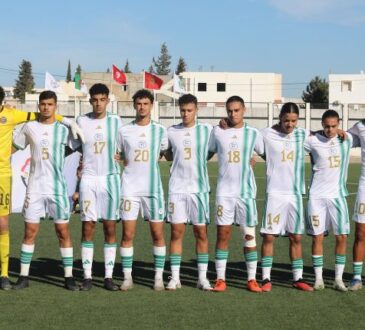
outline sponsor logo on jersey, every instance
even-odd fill
[[[0,117],[0,122],[1,124],[5,124],[7,122],[7,118],[3,116],[4,117]]]
[[[94,136],[95,141],[103,141],[104,139],[103,134],[101,133],[96,133]]]
[[[291,141],[286,141],[284,144],[285,151],[286,150],[290,150],[291,148]]]
[[[330,148],[330,152],[329,150],[330,155],[334,155],[338,154],[338,152],[337,148]]]

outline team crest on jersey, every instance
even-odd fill
[[[40,143],[41,147],[45,148],[49,146],[49,141],[46,139],[42,139]]]
[[[284,144],[284,149],[286,150],[290,150],[291,148],[291,142],[290,141],[286,141]]]
[[[338,152],[337,148],[330,148],[329,153],[330,155],[334,155],[338,154]]]
[[[188,147],[191,146],[191,140],[185,140],[187,139],[183,140],[183,145],[184,147]]]
[[[103,141],[104,139],[103,134],[101,133],[96,133],[94,136],[95,141]]]
[[[0,117],[0,122],[1,124],[5,124],[7,122],[7,118],[3,116],[4,117]]]
[[[231,142],[229,145],[229,147],[231,150],[235,150],[239,149],[238,144],[235,142]]]
[[[148,145],[146,141],[139,141],[138,144],[138,148],[143,149],[147,148]]]

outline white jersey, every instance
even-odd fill
[[[82,174],[83,177],[92,176],[107,176],[116,174],[120,175],[120,167],[118,163],[115,159],[115,155],[117,152],[119,130],[121,130],[122,122],[119,116],[108,113],[103,119],[97,119],[93,118],[93,113],[89,113],[77,118],[77,123],[82,129],[84,133],[86,142],[82,146],[83,159]],[[73,142],[73,149],[81,144],[79,142]]]
[[[160,171],[158,163],[160,156],[160,152],[167,150],[168,144],[168,140],[166,130],[163,126],[153,121],[150,124],[143,126],[136,124],[134,121],[122,127],[119,134],[120,138],[120,149],[127,164],[123,171],[121,181],[121,193],[122,197],[141,196],[150,196],[163,195],[163,190],[160,175]]]
[[[210,191],[209,182],[206,163],[207,163],[209,140],[212,129],[212,125],[198,123],[192,127],[187,128],[180,124],[169,127],[167,131],[168,132],[169,148],[171,148],[173,155],[173,160],[170,172],[169,189],[169,194],[182,193],[206,193]]]
[[[357,123],[347,131],[353,135],[353,147],[361,147],[361,161],[362,159],[361,173],[359,183],[359,190],[365,190],[365,120],[364,120]]]
[[[300,195],[305,194],[305,181],[304,177],[305,173],[305,166],[304,161],[305,159],[304,144],[305,139],[309,136],[310,132],[301,128],[295,128],[291,134],[282,133],[272,128],[266,128],[261,131],[264,141],[266,165],[267,184],[266,185],[266,193],[280,195]]]
[[[67,127],[58,122],[51,124],[43,124],[37,121],[32,121],[25,124],[19,133],[14,139],[14,144],[18,149],[23,149],[30,144],[31,159],[30,170],[27,191],[28,194],[55,195],[62,195],[67,196],[67,188],[63,172],[65,153],[65,148],[69,142],[69,131]]]
[[[253,171],[250,163],[254,150],[260,155],[264,153],[264,149],[262,136],[258,130],[245,124],[242,128],[236,128],[222,129],[218,126],[214,127],[211,137],[209,149],[212,152],[216,152],[218,156],[219,170],[216,196],[223,196],[241,198],[256,198],[256,184]]]
[[[310,153],[312,162],[312,179],[309,194],[310,198],[314,199],[347,197],[348,193],[346,185],[350,151],[353,141],[352,135],[347,133],[347,139],[341,142],[340,137],[328,138],[321,132],[307,138],[305,142],[305,150]]]

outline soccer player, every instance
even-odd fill
[[[133,253],[133,241],[135,235],[138,215],[140,210],[143,218],[149,221],[153,244],[153,250],[155,269],[154,290],[159,291],[164,290],[163,273],[165,261],[166,249],[163,231],[163,222],[165,215],[164,198],[158,162],[160,155],[166,151],[168,144],[166,129],[159,124],[151,120],[151,115],[154,99],[153,95],[147,90],[139,90],[134,94],[133,99],[136,116],[135,120],[124,126],[120,132],[120,149],[122,153],[122,158],[126,164],[122,174],[121,183],[121,217],[123,226],[120,252],[123,267],[124,279],[120,290],[125,291],[133,287],[132,273]]]
[[[292,265],[293,279],[293,286],[300,290],[313,292],[313,288],[303,281],[303,264],[301,238],[304,228],[304,222],[302,196],[305,192],[304,167],[305,154],[304,149],[304,141],[309,135],[309,131],[296,127],[299,119],[299,107],[294,103],[289,102],[283,105],[279,117],[279,123],[261,131],[264,140],[266,167],[267,182],[266,191],[267,196],[261,231],[263,238],[261,254],[262,254],[262,290],[266,292],[271,291],[272,287],[270,275],[273,261],[275,237],[284,234],[288,234],[290,243],[289,253]]]
[[[16,125],[27,121],[36,119],[39,113],[33,113],[21,111],[9,108],[3,104],[5,97],[4,89],[0,86],[0,259],[1,267],[0,288],[6,290],[11,290],[11,285],[8,278],[9,248],[10,243],[9,234],[9,216],[11,209],[11,187],[12,175],[10,161],[10,157],[12,149],[12,140],[13,130]],[[83,138],[82,131],[78,128],[76,124],[68,119],[57,114],[56,119],[62,121],[66,126],[70,126],[75,138],[77,133],[82,140]]]
[[[92,108],[92,112],[78,118],[77,123],[85,133],[86,141],[82,146],[83,159],[80,186],[80,199],[82,227],[82,238],[81,249],[84,279],[80,290],[87,291],[92,288],[92,267],[94,251],[93,239],[97,220],[103,221],[104,237],[104,255],[105,271],[104,286],[107,290],[114,291],[120,290],[118,286],[114,284],[112,279],[117,246],[116,235],[116,222],[119,218],[120,198],[120,166],[114,158],[117,153],[118,133],[122,125],[121,119],[116,115],[107,112],[107,106],[109,102],[109,90],[106,85],[98,83],[92,86],[89,91]]]
[[[29,144],[31,151],[31,162],[29,178],[23,210],[25,225],[24,237],[22,242],[20,259],[21,265],[20,275],[17,282],[12,288],[17,289],[22,289],[29,286],[29,269],[35,245],[35,240],[39,230],[40,220],[48,211],[48,216],[54,220],[55,228],[58,239],[64,268],[65,286],[68,290],[76,291],[79,289],[75,282],[72,274],[73,262],[73,248],[68,224],[70,209],[65,179],[62,172],[64,164],[65,148],[69,141],[69,131],[65,126],[56,121],[57,95],[52,91],[44,91],[39,96],[39,121],[35,121],[26,123],[14,140],[14,146],[19,149],[23,149]]]
[[[207,225],[209,221],[209,180],[206,165],[208,154],[209,141],[212,125],[197,123],[196,118],[198,110],[196,97],[190,94],[185,94],[178,99],[182,123],[168,128],[169,149],[166,155],[167,160],[173,160],[170,173],[168,209],[168,220],[171,224],[170,262],[172,275],[166,289],[173,290],[181,288],[180,275],[180,269],[182,250],[182,243],[186,225],[188,223],[193,225],[193,229],[196,240],[196,249],[199,278],[197,288],[208,291],[212,289],[207,277],[208,259],[208,248]]]
[[[337,112],[333,110],[326,110],[322,117],[322,124],[323,130],[305,140],[305,150],[310,153],[312,162],[312,179],[309,192],[308,211],[308,233],[313,236],[312,249],[312,257],[315,274],[315,279],[314,290],[324,290],[324,284],[322,275],[323,269],[323,243],[324,235],[332,228],[336,238],[335,251],[335,280],[333,285],[334,289],[344,292],[348,290],[342,279],[346,258],[346,250],[347,236],[350,231],[349,218],[346,197],[348,193],[346,186],[347,175],[349,160],[349,154],[353,139],[351,134],[347,134],[347,139],[343,141],[339,138],[337,132],[340,122],[339,116]]]
[[[361,158],[362,162],[361,175],[359,181],[358,190],[354,210],[353,219],[355,222],[355,239],[353,247],[353,278],[349,285],[349,290],[354,291],[358,290],[362,288],[362,282],[361,277],[363,265],[363,261],[365,256],[365,120],[362,120],[354,125],[349,131],[353,135],[354,145],[356,147],[361,147]]]
[[[216,152],[218,156],[219,170],[216,195],[216,214],[217,236],[215,262],[217,275],[214,291],[224,291],[226,288],[225,275],[228,256],[228,246],[231,234],[231,226],[234,222],[239,225],[242,232],[244,251],[248,275],[248,290],[254,292],[261,292],[261,289],[256,281],[257,255],[255,233],[255,227],[257,223],[256,196],[256,185],[253,171],[250,163],[254,150],[259,154],[263,154],[264,150],[262,137],[258,130],[249,126],[244,120],[245,107],[244,100],[238,96],[231,96],[226,102],[226,107],[230,128],[224,129],[216,126],[213,130],[209,148],[210,152]]]

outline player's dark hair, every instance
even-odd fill
[[[39,95],[39,102],[41,102],[43,100],[50,99],[54,99],[54,100],[57,104],[57,96],[55,92],[50,90],[46,90],[42,92]]]
[[[91,97],[95,95],[101,94],[104,95],[109,96],[109,88],[104,84],[100,83],[96,83],[89,89],[89,93]]]
[[[338,112],[334,110],[330,109],[328,110],[327,110],[323,113],[321,121],[324,122],[325,119],[330,118],[337,118],[338,122],[340,119]]]
[[[281,120],[285,114],[294,113],[298,115],[299,117],[299,108],[297,104],[292,102],[288,102],[284,103],[281,109],[279,116],[279,122],[280,124]]]
[[[148,98],[151,102],[152,103],[154,102],[154,98],[153,94],[149,91],[145,89],[140,89],[142,90],[138,90],[132,97],[134,104],[138,98],[139,99]]]
[[[2,86],[0,86],[0,105],[2,104],[5,98],[5,92]]]
[[[244,108],[245,105],[244,100],[239,96],[235,96],[237,95],[233,96],[232,96],[227,99],[226,103],[226,107],[227,107],[229,103],[236,102],[240,102]]]
[[[198,102],[196,97],[194,95],[190,94],[184,94],[186,95],[182,95],[178,100],[178,102],[179,106],[184,105],[191,103],[193,103],[196,107]]]

